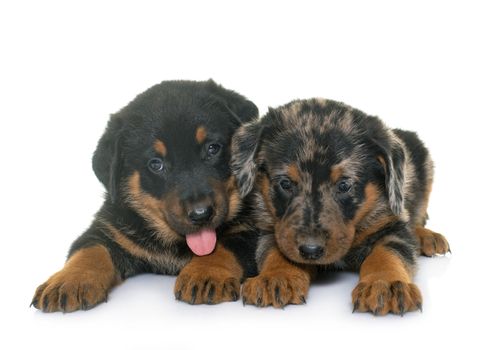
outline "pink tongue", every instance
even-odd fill
[[[215,230],[211,229],[204,229],[200,231],[186,235],[186,240],[187,244],[194,254],[201,256],[210,254],[214,250],[216,242],[216,234]]]

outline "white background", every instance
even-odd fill
[[[0,185],[1,227],[0,348],[5,349],[213,349],[284,349],[327,348],[408,349],[443,347],[494,348],[495,280],[495,150],[496,12],[489,1],[396,1],[282,2],[154,1],[80,1],[21,1],[0,2]],[[351,314],[351,292],[358,279],[355,274],[343,273],[327,276],[312,287],[306,306],[290,306],[284,310],[245,308],[240,302],[211,306],[191,306],[175,301],[172,293],[174,277],[147,275],[132,278],[111,293],[109,302],[87,312],[45,314],[28,307],[35,288],[62,266],[70,243],[89,225],[101,202],[103,188],[91,171],[91,156],[110,113],[116,112],[140,92],[159,81],[171,79],[205,79],[210,78],[253,99],[263,115],[269,105],[274,107],[296,98],[319,96],[340,100],[383,119],[391,126],[416,130],[431,150],[437,168],[428,226],[448,236],[454,255],[421,260],[416,281],[424,295],[424,312],[378,318],[368,314]]]

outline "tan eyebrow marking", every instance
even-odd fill
[[[331,179],[333,184],[334,184],[340,179],[343,174],[343,167],[338,164],[339,165],[336,165],[332,166],[330,174]]]
[[[207,136],[207,132],[205,128],[206,127],[201,126],[197,128],[195,136],[197,142],[200,144],[204,142]]]
[[[300,174],[297,166],[295,163],[291,163],[288,167],[287,169],[288,175],[291,180],[296,183],[299,183],[301,180]]]
[[[154,149],[157,153],[158,154],[164,157],[166,156],[167,150],[166,146],[165,145],[162,141],[158,140],[157,139],[154,143]]]

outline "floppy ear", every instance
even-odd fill
[[[384,142],[375,142],[378,144],[380,151],[378,158],[385,169],[385,184],[388,195],[389,202],[392,212],[396,215],[400,215],[404,209],[404,189],[403,191],[404,181],[405,153],[402,145],[393,135],[389,135],[388,139]]]
[[[231,90],[226,89],[221,86],[211,79],[207,81],[207,86],[210,92],[215,96],[216,100],[222,104],[233,116],[237,120],[239,124],[242,124],[253,120],[258,118],[258,109],[254,103],[247,99],[243,96]]]
[[[236,179],[240,193],[241,198],[245,197],[253,188],[257,173],[258,165],[256,160],[263,128],[262,123],[258,121],[254,121],[240,127],[233,136],[232,143],[231,170]]]
[[[103,184],[109,195],[112,203],[114,203],[118,194],[118,184],[122,165],[121,152],[121,132],[120,121],[112,117],[108,124],[104,134],[101,138],[93,155],[92,163],[93,169],[99,181]]]

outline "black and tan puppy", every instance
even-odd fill
[[[360,280],[352,295],[354,309],[378,314],[395,313],[399,314],[421,308],[422,300],[420,291],[412,281],[419,247],[427,255],[447,253],[449,247],[444,237],[425,228],[427,205],[433,178],[433,165],[427,150],[415,133],[388,129],[378,118],[369,116],[344,104],[322,99],[313,99],[293,102],[279,108],[270,110],[266,116],[239,129],[233,140],[233,169],[243,196],[255,188],[252,202],[258,227],[266,233],[258,244],[257,259],[260,275],[245,282],[242,293],[244,302],[261,306],[271,305],[281,307],[290,303],[299,304],[304,302],[315,267],[360,270]]]
[[[192,303],[214,303],[235,300],[239,297],[240,282],[243,276],[253,274],[256,267],[253,259],[256,233],[242,228],[243,224],[233,220],[240,208],[240,196],[229,166],[231,136],[240,125],[256,118],[259,112],[254,104],[235,92],[227,90],[213,82],[169,81],[156,85],[138,96],[127,106],[112,116],[94,154],[93,169],[107,191],[106,199],[90,228],[73,243],[64,268],[52,276],[36,290],[32,303],[37,308],[47,312],[87,309],[105,300],[112,287],[129,277],[140,273],[179,274],[175,288],[176,298]]]

